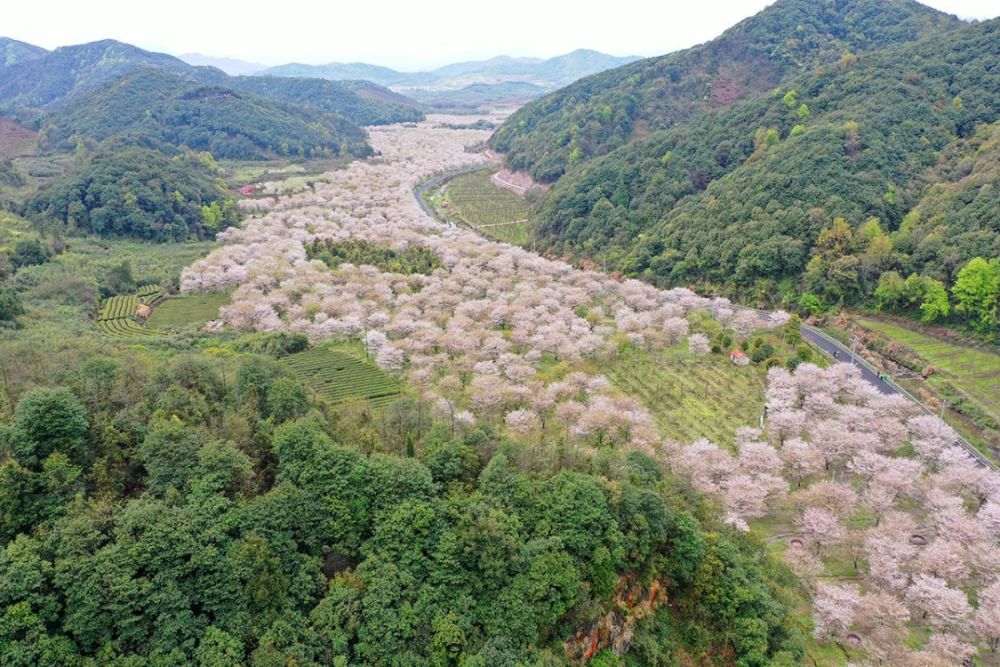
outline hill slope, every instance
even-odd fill
[[[0,69],[0,102],[18,107],[43,108],[57,106],[136,70],[151,67],[205,83],[221,83],[227,77],[221,70],[194,67],[172,56],[146,51],[137,47],[112,40],[104,40],[91,43],[58,48],[39,57]]]
[[[834,299],[854,300],[870,293],[881,271],[927,272],[947,282],[959,265],[975,254],[996,255],[1000,229],[990,211],[989,179],[995,142],[986,140],[996,128],[985,128],[974,142],[977,125],[998,121],[1000,92],[1000,20],[993,20],[834,64],[787,83],[781,90],[701,116],[674,129],[655,133],[570,172],[557,183],[537,214],[537,234],[551,249],[587,255],[599,253],[623,270],[663,284],[709,283],[774,295],[780,280],[806,278],[800,285]],[[833,252],[816,241],[835,217],[843,217],[855,230],[873,216],[880,224],[861,233],[842,230],[845,242]],[[932,235],[907,214],[916,207],[945,229]],[[939,197],[932,197],[936,181],[944,181]]]
[[[0,67],[4,67],[18,63],[42,57],[48,52],[45,49],[31,44],[8,38],[0,37]]]
[[[78,134],[97,141],[111,140],[161,149],[181,146],[196,150],[209,150],[216,158],[259,159],[274,155],[311,157],[370,154],[363,130],[340,116],[272,102],[222,86],[198,84],[156,69],[144,69],[125,76],[73,101],[44,119],[41,130],[43,146],[52,149],[69,149]]]
[[[711,42],[666,56],[644,60],[580,80],[519,110],[493,136],[490,146],[507,154],[508,167],[530,171],[537,180],[554,181],[576,163],[604,154],[653,130],[667,129],[703,113],[763,94],[783,81],[851,53],[860,53],[916,39],[928,33],[953,29],[962,24],[957,19],[909,0],[836,0],[820,3],[810,0],[780,0],[758,14],[738,24]]]

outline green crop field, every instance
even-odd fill
[[[157,305],[147,323],[153,329],[177,329],[193,325],[200,326],[218,317],[219,309],[230,302],[229,294],[193,294],[183,296],[167,298]]]
[[[162,297],[158,287],[150,286],[145,288],[141,288],[136,294],[109,297],[102,302],[100,311],[97,320],[97,329],[106,335],[118,338],[148,338],[161,336],[164,332],[148,328],[136,322],[134,318],[139,304],[150,304]]]
[[[759,366],[737,367],[730,362],[728,355],[713,354],[697,357],[687,352],[686,343],[657,354],[631,349],[609,360],[602,370],[622,391],[641,400],[650,411],[665,437],[685,443],[704,437],[718,444],[729,445],[733,444],[735,429],[741,426],[757,426],[764,403],[764,387],[765,371]]]
[[[382,407],[392,402],[400,393],[400,383],[372,363],[361,359],[347,352],[326,346],[322,346],[291,355],[282,359],[298,376],[319,394],[331,402],[336,403],[352,398],[363,398],[375,407]]]
[[[1000,355],[953,343],[892,323],[860,317],[857,322],[866,328],[876,331],[909,348],[936,368],[937,372],[929,377],[927,381],[932,387],[939,387],[947,383],[995,420],[1000,421]]]
[[[528,217],[530,206],[514,193],[496,186],[491,180],[492,170],[485,170],[460,176],[449,182],[444,190],[443,202],[447,204],[444,208],[450,213],[460,218],[463,222],[489,238],[514,244],[522,244],[527,241],[526,224],[522,222]]]

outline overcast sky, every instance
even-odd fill
[[[152,50],[178,54],[192,52],[237,58],[272,65],[295,61],[313,63],[362,61],[410,70],[499,55],[550,57],[579,48],[590,48],[618,55],[657,55],[709,40],[729,26],[771,4],[771,0],[699,0],[680,10],[675,3],[662,0],[617,0],[594,2],[583,0],[498,0],[474,2],[467,0],[314,0],[307,2],[296,0],[173,0],[147,3],[140,0],[3,0],[0,34],[49,48],[113,37]],[[997,0],[930,0],[924,3],[964,18],[988,19],[999,14]]]

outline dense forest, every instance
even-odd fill
[[[96,141],[112,139],[167,151],[185,147],[191,150],[211,152],[216,159],[263,159],[270,156],[327,157],[342,155],[364,156],[371,153],[363,129],[335,114],[312,112],[304,108],[282,105],[222,86],[198,84],[156,69],[142,69],[67,103],[40,123],[43,148],[68,150],[83,137]]]
[[[491,147],[506,153],[507,166],[528,172],[539,181],[554,181],[571,167],[644,136],[649,132],[670,128],[713,110],[766,93],[787,79],[837,60],[847,53],[857,54],[913,40],[924,34],[957,28],[960,21],[911,0],[838,0],[822,2],[811,0],[781,0],[703,45],[657,58],[652,58],[587,77],[526,106],[516,112],[490,140]]]
[[[996,317],[969,316],[958,298],[921,309],[928,293],[940,298],[973,258],[995,259],[1000,253],[1000,232],[993,214],[996,196],[992,183],[997,157],[996,127],[1000,81],[994,64],[1000,54],[1000,22],[992,21],[935,34],[915,42],[838,60],[756,98],[701,114],[671,130],[658,131],[569,171],[536,209],[535,235],[552,251],[607,261],[609,266],[663,285],[701,285],[752,301],[789,303],[804,294],[806,310],[842,303],[865,303],[920,312],[928,322],[950,316],[987,330]],[[874,295],[884,274],[888,282],[913,276],[908,294]]]
[[[755,562],[744,546],[702,528],[677,481],[663,478],[656,463],[639,455],[604,458],[598,470],[568,470],[543,478],[524,474],[514,462],[524,456],[524,447],[480,429],[453,432],[443,424],[421,423],[413,405],[396,405],[385,422],[371,422],[367,411],[336,411],[310,402],[299,384],[268,359],[248,356],[234,367],[183,354],[167,362],[95,355],[64,371],[65,388],[40,388],[22,396],[8,425],[0,426],[2,533],[0,606],[8,620],[0,631],[0,651],[7,665],[72,665],[87,656],[104,664],[191,664],[212,665],[427,664],[514,665],[543,655],[549,642],[570,632],[634,583],[644,591],[662,586],[675,611],[639,623],[633,664],[658,664],[675,650],[714,651],[723,636],[742,665],[797,664],[801,644],[786,632],[788,611],[768,565]]]
[[[25,204],[24,212],[52,234],[92,234],[160,241],[212,238],[219,231],[238,222],[240,217],[227,191],[217,176],[218,167],[209,155],[189,153],[168,157],[158,152],[139,148],[123,148],[113,151],[101,152],[47,186]]]

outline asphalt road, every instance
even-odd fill
[[[804,338],[844,363],[851,363],[852,357],[850,350],[838,342],[816,331],[803,327],[801,332]],[[858,367],[864,379],[878,389],[881,393],[888,394],[898,393],[892,385],[882,380],[877,373],[873,371],[866,365],[860,362],[855,358],[854,365]]]

